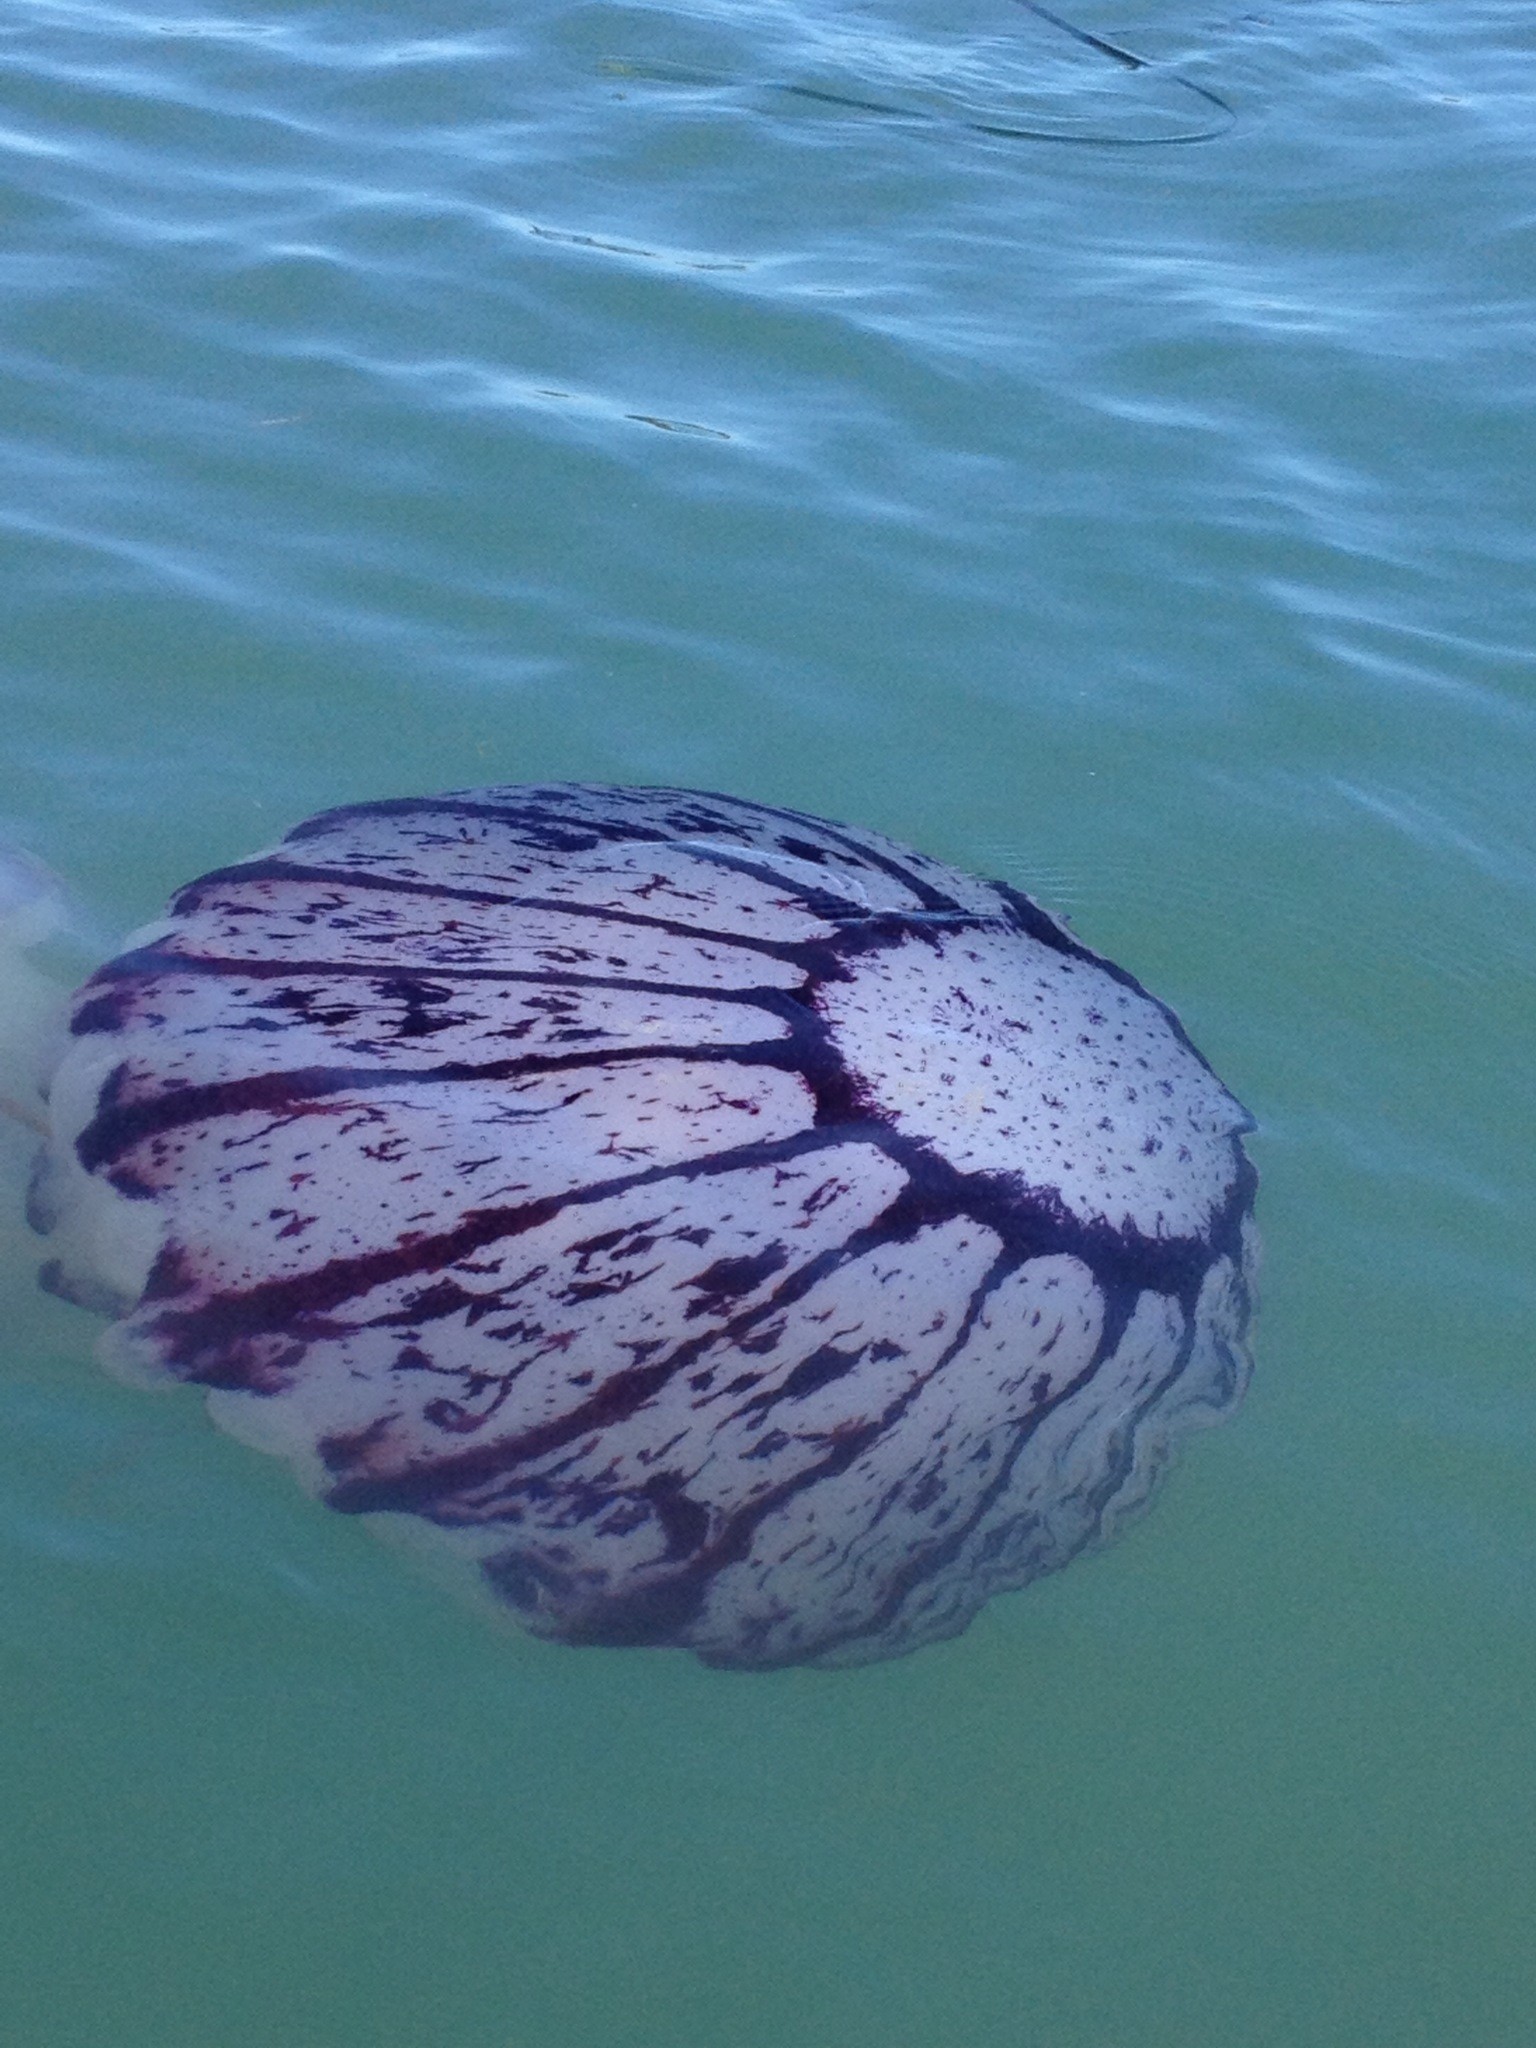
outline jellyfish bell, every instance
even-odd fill
[[[1061,1567],[1145,1501],[1177,1437],[1235,1405],[1249,1372],[1254,1177],[1239,1140],[1251,1124],[1166,1009],[1024,897],[857,828],[699,792],[550,784],[359,804],[306,821],[273,850],[199,878],[80,989],[48,1100],[53,1132],[33,1219],[51,1238],[45,1285],[111,1313],[114,1369],[202,1385],[216,1423],[288,1462],[331,1507],[429,1534],[536,1634],[572,1643],[674,1645],[737,1667],[869,1662],[960,1631],[991,1595]]]

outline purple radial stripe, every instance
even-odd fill
[[[774,1068],[793,1065],[783,1041],[776,1040],[723,1046],[681,1046],[653,1045],[518,1056],[476,1063],[456,1061],[412,1068],[363,1067],[294,1069],[187,1087],[142,1100],[123,1100],[108,1086],[102,1108],[77,1141],[76,1154],[87,1171],[113,1162],[147,1137],[178,1128],[255,1111],[273,1115],[297,1114],[334,1096],[399,1091],[471,1081],[516,1080],[539,1075],[599,1071],[629,1064],[672,1061]]]

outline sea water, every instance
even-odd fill
[[[186,878],[254,849],[324,804],[492,781],[565,778],[696,784],[858,821],[1029,889],[1166,999],[1257,1118],[1266,1260],[1257,1377],[1237,1420],[1191,1445],[1154,1512],[1107,1551],[990,1608],[960,1640],[857,1673],[721,1674],[667,1652],[567,1651],[496,1632],[205,1422],[195,1393],[135,1393],[96,1370],[92,1317],[37,1294],[21,1205],[30,1136],[0,1133],[0,2039],[30,2048],[1524,2048],[1536,2023],[1536,1369],[1532,1369],[1536,722],[1531,650],[1536,45],[1518,0],[1079,1],[1072,20],[1139,68],[1004,0],[554,4],[13,0],[0,29],[0,833],[54,872],[103,953]]]

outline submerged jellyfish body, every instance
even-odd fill
[[[51,1098],[54,1143],[35,1190],[35,1222],[55,1238],[44,1284],[118,1315],[108,1354],[121,1368],[201,1384],[216,1422],[291,1463],[338,1510],[410,1518],[464,1556],[531,1630],[570,1643],[680,1645],[721,1666],[850,1665],[959,1632],[989,1596],[1060,1567],[1145,1500],[1177,1435],[1233,1406],[1247,1378],[1254,1176],[1238,1140],[1250,1123],[1164,1008],[1015,890],[958,872],[874,834],[739,800],[684,791],[554,784],[363,804],[309,820],[271,852],[202,877],[81,990]]]

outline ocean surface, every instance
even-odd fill
[[[1071,0],[1095,46],[1005,0],[693,3],[272,0],[230,13],[170,0],[10,0],[0,28],[0,831],[62,880],[79,972],[195,874],[250,852],[323,805],[480,783],[559,778],[695,784],[863,823],[1028,889],[1169,1002],[1256,1120],[1265,1260],[1256,1380],[1239,1416],[1191,1443],[1155,1509],[1109,1549],[991,1607],[962,1638],[869,1670],[736,1675],[662,1651],[572,1651],[500,1634],[205,1421],[196,1393],[143,1394],[99,1372],[93,1318],[35,1291],[21,1129],[0,1135],[0,2040],[35,2048],[1527,2048],[1536,2026],[1536,999],[1536,355],[1536,34],[1528,0]]]

